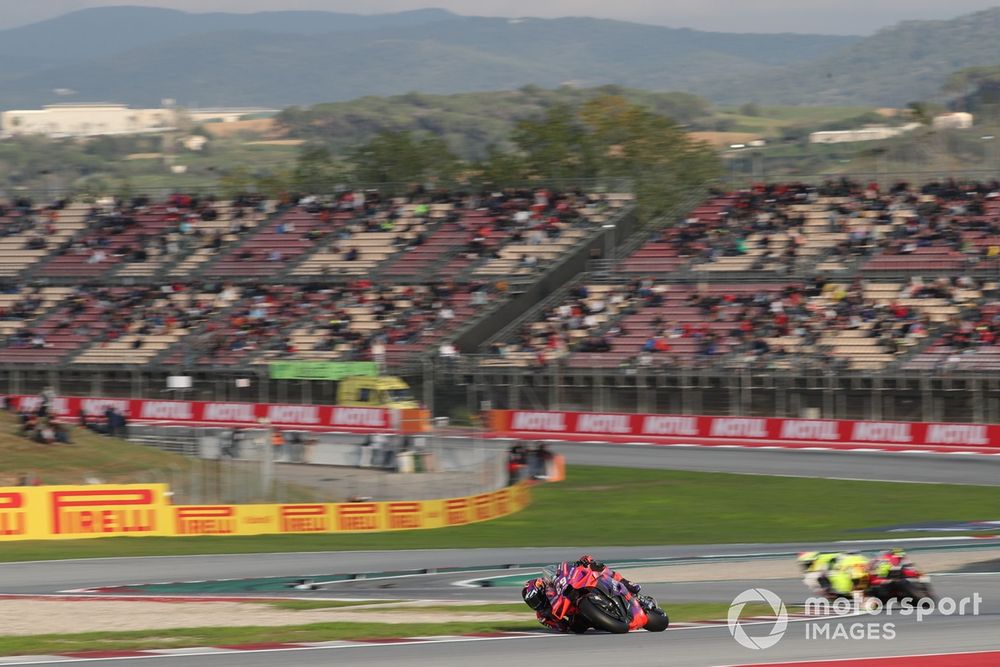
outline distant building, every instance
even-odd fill
[[[205,137],[200,135],[192,135],[184,138],[181,142],[186,149],[193,151],[202,151],[209,140]]]
[[[819,144],[829,144],[872,141],[883,140],[896,137],[911,131],[919,127],[920,123],[910,123],[899,127],[894,127],[878,125],[851,130],[814,132],[810,134],[810,143]]]
[[[938,115],[933,120],[933,125],[934,129],[968,129],[972,127],[974,122],[974,118],[973,114],[965,112],[956,112]]]
[[[280,110],[255,107],[245,108],[220,108],[186,109],[186,116],[196,123],[215,122],[232,123],[250,117],[257,118],[270,117],[278,114]]]
[[[134,109],[122,104],[58,104],[45,106],[38,110],[13,110],[0,113],[0,135],[7,137],[23,135],[42,135],[54,138],[79,137],[89,137],[105,135],[121,135],[163,132],[177,129],[177,111],[172,109]]]

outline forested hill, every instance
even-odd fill
[[[846,105],[856,104],[901,106],[911,101],[937,97],[951,73],[961,69],[976,66],[1000,65],[1000,7],[945,21],[907,21],[881,31],[836,52],[810,62],[803,62],[778,73],[747,79],[741,76],[718,79],[695,91],[717,101],[742,103],[753,100],[775,104]]]
[[[349,100],[369,95],[440,94],[539,87],[616,85],[650,90],[690,92],[722,104],[870,105],[895,106],[936,96],[949,74],[964,67],[1000,65],[1000,7],[947,21],[907,21],[865,38],[843,36],[716,33],[579,17],[552,19],[513,19],[461,16],[437,9],[369,16],[323,12],[272,12],[253,14],[194,14],[156,8],[109,7],[82,11],[0,33],[0,108],[32,107],[51,102],[119,101],[135,105],[158,105],[163,98],[175,98],[182,106],[285,106]]]
[[[540,117],[555,107],[577,108],[589,100],[608,95],[618,95],[679,123],[697,129],[712,121],[714,111],[704,99],[685,93],[655,93],[613,86],[585,89],[564,87],[553,91],[527,85],[518,90],[445,95],[409,94],[391,97],[367,97],[352,101],[286,108],[275,118],[284,137],[318,142],[340,150],[383,132],[416,132],[445,139],[450,147],[465,158],[476,159],[484,157],[489,146],[502,146],[508,142],[518,121]]]
[[[551,87],[567,84],[591,86],[611,83],[660,90],[698,90],[708,81],[730,76],[751,77],[801,61],[824,57],[856,41],[857,37],[781,34],[774,35],[714,33],[587,18],[519,19],[464,17],[436,9],[376,16],[308,12],[274,12],[258,14],[191,14],[170,10],[134,7],[111,7],[77,12],[44,22],[0,32],[0,108],[35,106],[41,103],[110,100],[150,106],[169,96],[186,105],[255,105],[278,106],[353,99],[366,95],[395,95],[409,92],[444,93],[517,88],[529,84]],[[56,97],[55,89],[75,90],[72,96]]]

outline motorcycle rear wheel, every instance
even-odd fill
[[[648,620],[644,627],[645,630],[651,632],[661,632],[666,630],[669,625],[669,618],[665,611],[659,608],[656,608],[647,612]]]

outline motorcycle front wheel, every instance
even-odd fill
[[[629,631],[629,620],[620,618],[620,611],[615,604],[600,593],[594,593],[580,600],[578,605],[579,613],[596,629],[615,634],[623,634]]]

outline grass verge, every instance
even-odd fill
[[[256,600],[250,599],[246,602],[266,605],[274,608],[295,611],[306,611],[324,609],[334,609],[373,605],[382,605],[399,604],[400,600],[360,600],[354,601],[293,599],[283,600]]]
[[[99,479],[107,483],[151,483],[183,478],[193,465],[192,460],[183,456],[97,434],[87,429],[68,425],[72,443],[68,445],[42,445],[18,434],[19,422],[14,416],[0,412],[0,486],[16,484],[20,475],[25,474],[45,484],[86,484],[88,479]]]
[[[777,542],[803,542],[904,535],[874,532],[873,528],[918,522],[991,520],[1000,516],[1000,497],[995,488],[923,484],[906,484],[578,466],[571,466],[566,482],[535,487],[533,505],[520,513],[497,520],[455,528],[366,534],[289,535],[240,537],[144,538],[126,537],[68,541],[7,542],[0,552],[0,561],[95,557],[312,551],[543,546],[613,546]]]
[[[55,634],[9,637],[0,637],[0,655],[37,655],[102,650],[173,648],[208,646],[224,646],[258,643],[262,641],[303,642],[460,634],[482,632],[534,630],[538,627],[532,618],[524,621],[431,623],[389,625],[378,623],[346,623],[340,622],[272,627],[256,626],[229,628],[190,628],[70,634]]]
[[[69,634],[56,634],[0,637],[0,656],[53,654],[92,651],[155,649],[209,646],[227,646],[258,643],[265,637],[270,640],[290,643],[466,634],[484,632],[542,630],[531,611],[522,604],[467,605],[441,608],[447,611],[485,612],[502,611],[523,611],[524,619],[498,622],[456,622],[397,624],[332,622],[328,623],[271,627],[198,628]],[[680,603],[665,605],[672,622],[687,622],[725,618],[729,606],[724,603]],[[765,606],[761,606],[760,613],[766,613]],[[751,609],[748,613],[759,613]]]

